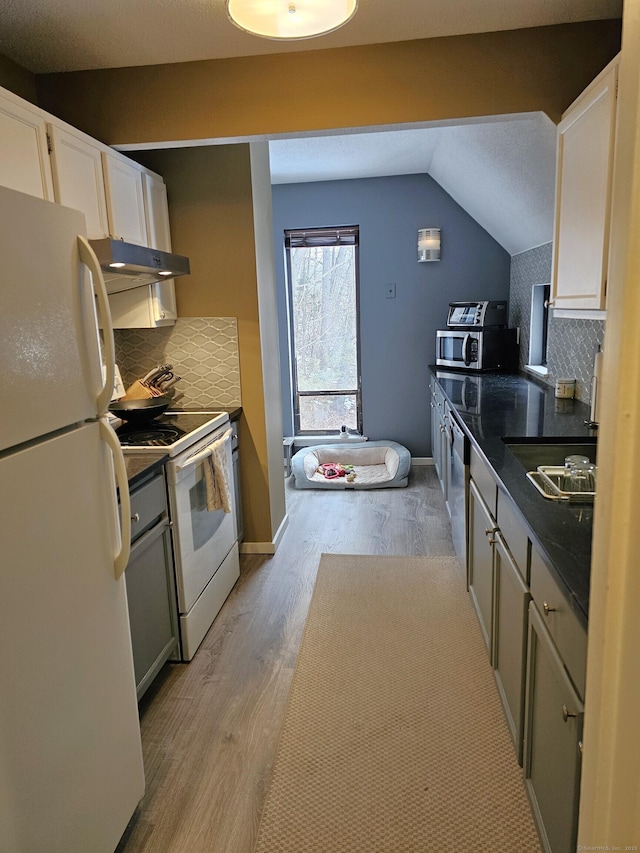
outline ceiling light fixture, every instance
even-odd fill
[[[359,0],[227,0],[227,10],[230,20],[239,28],[251,34],[270,39],[290,40],[311,38],[329,33],[343,26],[355,15]]]

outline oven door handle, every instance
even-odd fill
[[[221,437],[210,444],[201,451],[186,459],[181,463],[175,463],[175,472],[178,473],[198,464],[205,460],[211,453],[212,446],[219,441],[225,442],[229,440],[233,434],[231,429],[227,429],[225,433]]]

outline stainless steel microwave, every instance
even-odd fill
[[[488,329],[477,331],[447,329],[437,331],[436,350],[436,364],[440,366],[476,371],[496,370],[501,369],[510,370],[515,367],[516,329]]]

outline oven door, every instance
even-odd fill
[[[480,353],[479,341],[481,333],[474,332],[447,330],[438,330],[436,342],[436,365],[469,369],[478,369]]]
[[[173,532],[175,563],[179,610],[181,614],[188,614],[229,553],[237,538],[231,442],[231,431],[226,429],[225,456],[230,497],[231,513],[225,513],[223,509],[212,511],[207,510],[206,485],[204,471],[204,462],[207,448],[225,434],[225,430],[219,431],[167,463],[167,468]]]

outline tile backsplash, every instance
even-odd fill
[[[594,359],[599,346],[603,347],[604,342],[605,322],[601,320],[581,319],[562,319],[551,316],[549,322],[547,356],[548,376],[539,378],[547,384],[554,385],[557,378],[576,378],[576,397],[584,402],[589,402]],[[511,257],[510,302],[510,325],[520,327],[520,369],[523,370],[528,356],[529,344],[529,330],[531,314],[531,289],[533,285],[549,283],[551,279],[552,243],[548,243]]]
[[[175,403],[185,408],[233,407],[241,404],[237,318],[198,318],[180,317],[174,326],[151,329],[137,329],[115,330],[116,359],[121,371],[125,387],[142,376],[157,364],[172,363],[175,373],[183,378],[175,386]]]

